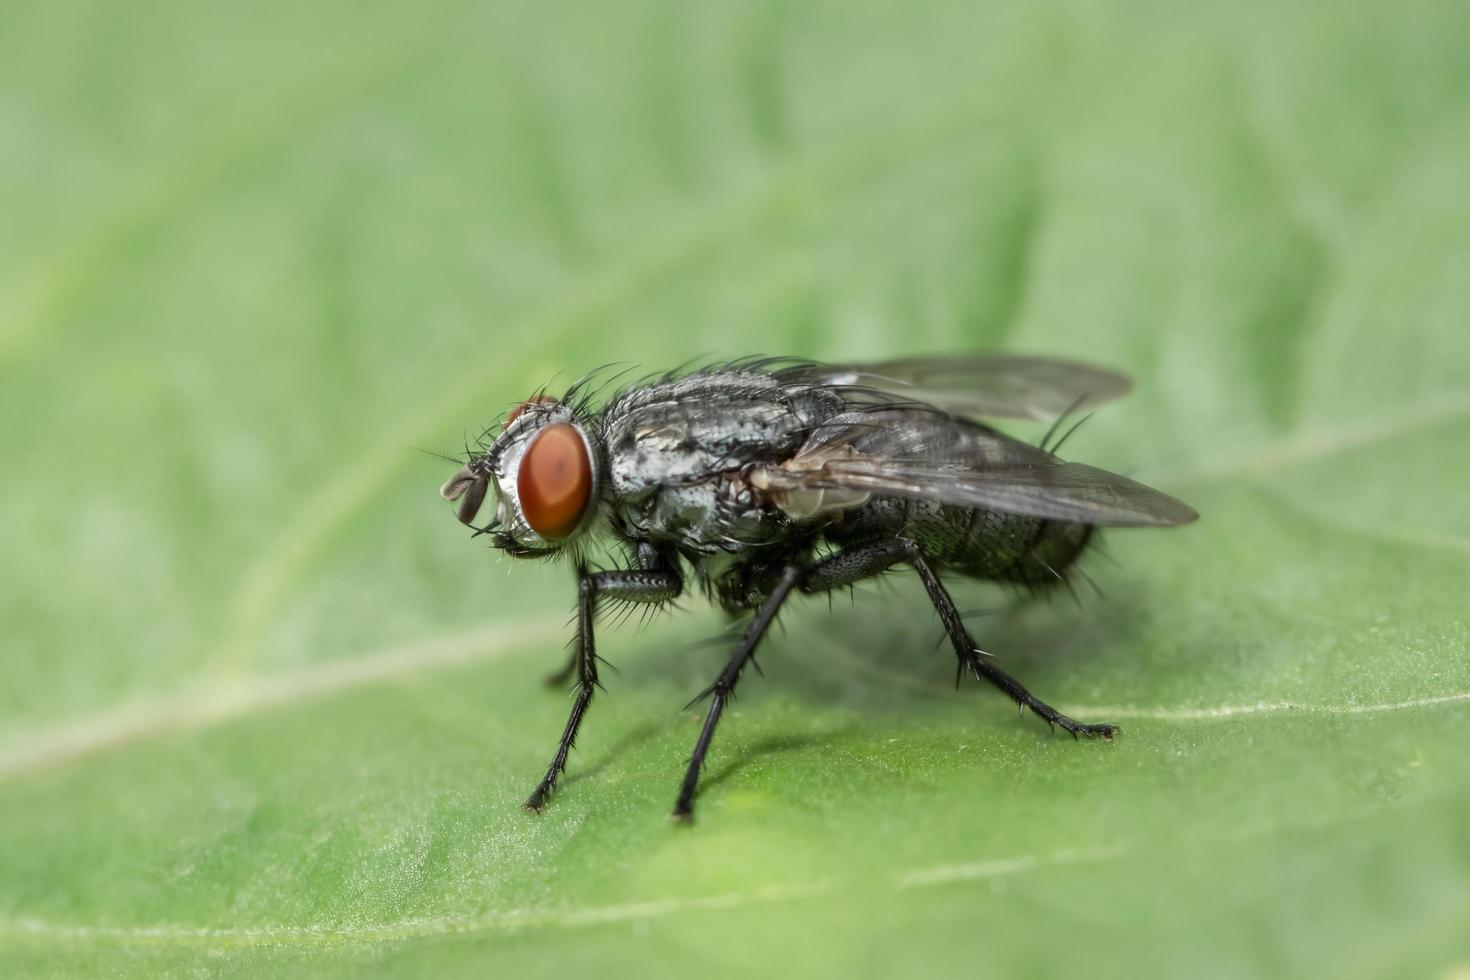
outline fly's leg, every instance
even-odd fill
[[[580,644],[575,643],[571,646],[569,655],[563,665],[545,677],[544,682],[547,687],[560,689],[565,686],[578,671],[581,657]],[[657,556],[651,550],[645,554],[641,549],[638,555],[640,568],[647,569],[659,568]],[[579,566],[574,569],[575,579],[579,587],[586,574],[585,568]]]
[[[571,644],[569,655],[563,665],[544,678],[544,684],[550,688],[561,689],[570,681],[577,672],[580,664],[582,654],[580,641]],[[579,564],[575,569],[576,582],[579,589],[588,572]],[[579,606],[579,630],[580,628],[580,604]]]
[[[968,670],[978,678],[995,685],[1023,709],[1029,709],[1051,725],[1061,727],[1074,735],[1111,739],[1116,732],[1115,726],[1108,724],[1087,724],[1073,720],[1032,695],[1021,683],[985,659],[976,648],[952,599],[927,561],[919,545],[910,539],[900,537],[885,540],[841,552],[811,567],[802,578],[801,589],[805,592],[820,592],[843,587],[878,574],[896,564],[906,562],[916,570],[955,650],[961,670]]]
[[[693,799],[714,731],[746,665],[786,598],[797,588],[808,594],[834,590],[876,575],[899,563],[908,562],[917,571],[954,647],[962,669],[968,669],[978,678],[993,683],[1024,709],[1029,709],[1052,725],[1058,725],[1073,734],[1110,739],[1116,732],[1114,725],[1078,723],[1032,695],[1021,683],[983,658],[969,636],[954,602],[928,563],[916,541],[896,537],[844,551],[804,569],[786,567],[717,680],[695,700],[711,697],[711,703],[694,750],[672,815],[676,820],[691,820]]]
[[[577,676],[577,692],[569,718],[553,759],[540,783],[524,804],[526,809],[539,811],[551,793],[560,774],[564,771],[568,755],[575,742],[578,730],[599,683],[593,629],[597,603],[603,597],[629,602],[656,604],[676,598],[682,592],[682,578],[674,566],[666,563],[665,567],[642,570],[623,570],[589,573],[584,569],[579,571],[577,630],[573,668]]]
[[[770,594],[760,608],[725,667],[713,685],[696,697],[695,702],[710,696],[710,705],[687,768],[672,815],[675,820],[692,821],[693,799],[714,732],[727,702],[733,694],[742,672],[781,606],[801,578],[802,571],[794,566],[787,566],[782,572]]]

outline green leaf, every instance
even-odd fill
[[[1470,192],[1470,17],[1464,3],[1268,5],[676,4],[627,5],[303,4],[10,2],[0,14],[0,618],[0,975],[777,975],[1462,976],[1470,966],[1470,756],[1455,739],[1470,714]],[[1189,500],[1204,518],[1177,532],[1113,532],[1085,567],[1103,593],[1029,601],[978,583],[952,582],[984,646],[1043,697],[1084,718],[1122,724],[1114,744],[1073,742],[971,682],[956,690],[932,613],[911,580],[791,611],[721,728],[690,829],[666,820],[700,717],[678,709],[714,676],[726,651],[696,644],[724,625],[697,597],[646,630],[603,628],[608,671],[560,793],[539,817],[518,808],[551,755],[568,703],[540,682],[560,661],[573,594],[565,568],[513,562],[468,539],[434,494],[448,466],[415,448],[449,449],[545,380],[622,359],[662,368],[702,354],[786,353],[835,359],[998,347],[1088,359],[1130,371],[1139,385],[1068,443],[1073,457],[1134,475]]]

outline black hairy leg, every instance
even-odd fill
[[[772,590],[756,614],[724,668],[713,684],[693,700],[691,704],[710,697],[710,705],[685,774],[672,815],[675,820],[692,821],[693,801],[699,778],[715,731],[726,704],[733,694],[742,672],[785,600],[797,585],[802,573],[796,566],[788,566],[783,569]]]
[[[560,688],[570,681],[578,669],[581,657],[580,643],[575,641],[570,646],[570,653],[564,664],[554,672],[546,676],[544,682],[547,687]],[[579,564],[575,569],[575,577],[579,590],[583,579],[587,573],[586,568]]]
[[[571,712],[554,757],[541,781],[524,804],[527,809],[539,811],[553,790],[558,776],[564,771],[568,755],[575,742],[578,730],[599,683],[594,638],[594,623],[598,601],[604,597],[631,603],[657,604],[677,598],[682,590],[682,578],[673,563],[662,562],[658,566],[640,570],[615,570],[592,573],[579,569],[577,631],[571,670],[577,674],[577,691]]]
[[[674,572],[677,578],[678,563],[676,558],[662,553],[652,544],[640,542],[631,550],[631,560],[637,567],[628,572],[651,571]],[[546,687],[561,688],[577,673],[581,660],[580,644],[575,642],[571,645],[569,657],[561,667],[545,677]],[[642,603],[653,607],[678,597],[679,591],[667,596],[659,595],[655,589],[649,598],[615,593],[612,598],[629,604]],[[578,586],[588,573],[584,567],[578,566],[575,571]]]
[[[714,684],[695,698],[695,702],[709,696],[711,703],[686,772],[672,816],[685,822],[692,819],[694,793],[718,722],[742,672],[784,601],[795,588],[808,594],[832,591],[877,575],[901,562],[915,567],[954,647],[961,671],[968,670],[975,676],[996,686],[1024,709],[1029,709],[1051,725],[1060,727],[1076,736],[1112,738],[1117,729],[1111,724],[1087,724],[1073,720],[1031,694],[1021,683],[985,659],[969,635],[959,611],[915,541],[900,537],[851,548],[829,557],[805,569],[786,567]]]
[[[955,650],[960,672],[967,670],[977,678],[992,683],[1023,709],[1028,709],[1053,726],[1059,726],[1074,735],[1111,739],[1118,729],[1110,724],[1086,724],[1070,718],[1034,696],[1017,680],[990,662],[982,655],[969,635],[961,614],[916,542],[908,538],[896,537],[848,549],[815,564],[803,574],[800,587],[803,592],[814,593],[844,587],[881,573],[896,564],[908,562],[917,572]]]

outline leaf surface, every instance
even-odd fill
[[[1470,192],[1470,21],[1462,4],[1194,7],[1152,5],[635,4],[518,11],[491,5],[155,4],[149,15],[98,3],[9,3],[0,18],[0,624],[0,973],[7,975],[781,975],[1458,976],[1470,967],[1470,759],[1455,739],[1470,718]],[[1114,531],[1084,567],[1103,592],[1038,601],[955,582],[980,642],[1046,700],[1124,730],[1113,744],[1073,743],[971,683],[958,690],[923,593],[902,577],[788,614],[720,730],[691,829],[665,820],[700,719],[677,710],[719,670],[721,620],[695,599],[646,629],[604,627],[599,648],[612,663],[561,791],[540,817],[519,810],[560,733],[568,703],[539,680],[560,662],[573,593],[565,567],[513,563],[468,540],[434,492],[452,468],[414,449],[449,450],[546,380],[624,359],[659,369],[704,354],[781,353],[840,361],[992,348],[1087,360],[1129,372],[1138,385],[1067,444],[1072,457],[1147,481],[1199,508],[1200,523],[1170,532]]]

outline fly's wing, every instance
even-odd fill
[[[1106,369],[1069,361],[1005,354],[907,358],[874,363],[802,365],[780,372],[782,377],[811,383],[867,388],[936,407],[953,414],[972,418],[1003,417],[1049,421],[1070,410],[1087,409],[1125,394],[1132,385],[1127,377]]]
[[[761,467],[751,479],[780,505],[789,500],[797,511],[814,499],[842,501],[842,507],[858,504],[868,495],[923,498],[951,505],[1102,526],[1168,526],[1188,523],[1199,516],[1192,508],[1173,497],[1116,474],[1082,464],[1065,462],[1052,455],[979,425],[933,413],[899,409],[851,413],[832,420],[792,458],[776,466]]]

